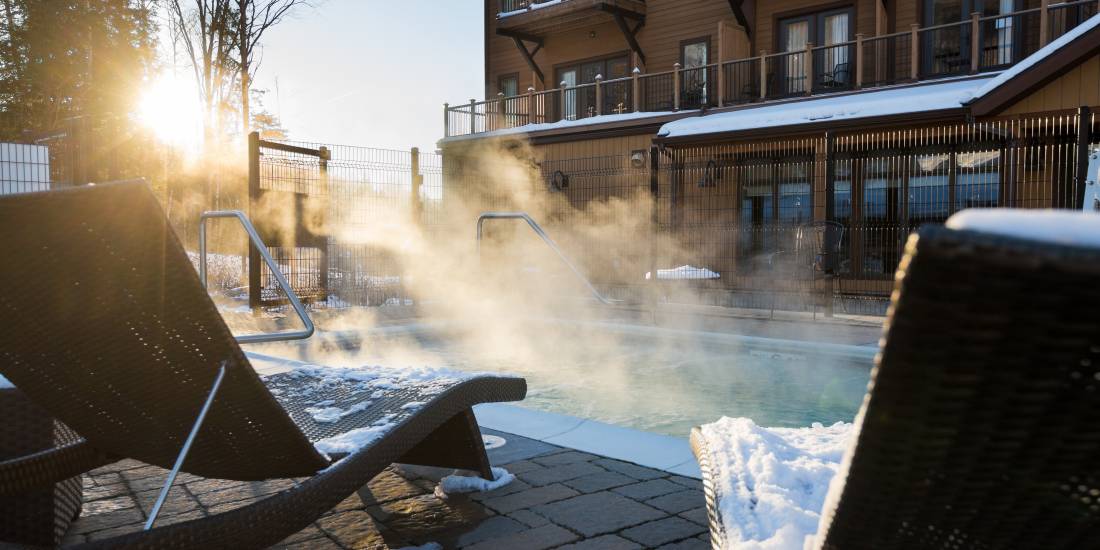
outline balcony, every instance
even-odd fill
[[[636,112],[657,112],[716,108],[1004,70],[1097,13],[1097,0],[1079,0],[993,16],[974,14],[964,22],[922,28],[916,25],[907,31],[874,37],[856,36],[855,40],[824,46],[809,45],[806,49],[714,63],[703,67],[683,68],[676,64],[668,71],[641,74],[638,70],[630,77],[538,91],[510,97],[499,97],[445,107],[445,137],[468,135],[528,125]],[[533,4],[531,0],[501,0],[503,5]],[[559,4],[587,4],[588,0],[562,0]]]

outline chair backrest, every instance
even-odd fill
[[[1100,249],[1010,238],[985,232],[926,226],[908,241],[885,330],[883,347],[872,373],[871,389],[856,420],[857,438],[827,496],[817,540],[819,548],[1092,548],[1100,538],[1100,290]]]
[[[227,362],[227,376],[182,469],[200,476],[242,480],[310,475],[327,464],[259,380],[198,279],[197,274],[149,187],[139,183],[124,183],[1,197],[0,217],[6,257],[0,277],[0,372],[34,401],[104,451],[170,468],[212,386],[222,360]]]

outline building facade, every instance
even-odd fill
[[[486,0],[485,99],[445,107],[444,171],[454,192],[465,192],[494,165],[479,157],[488,148],[506,151],[530,164],[537,188],[562,205],[553,215],[578,256],[593,256],[576,227],[597,223],[594,206],[645,194],[651,214],[645,236],[656,243],[646,251],[625,244],[619,257],[582,260],[595,280],[631,288],[636,274],[686,264],[709,276],[682,283],[724,305],[759,305],[751,296],[800,295],[824,285],[835,296],[883,301],[908,234],[924,223],[941,223],[959,209],[990,206],[1080,208],[1087,175],[1082,163],[1094,140],[1092,108],[1100,106],[1100,33],[1095,0],[1053,4],[1045,0],[853,0],[836,2],[725,0],[548,0]]]

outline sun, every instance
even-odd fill
[[[197,150],[202,141],[202,123],[203,111],[191,81],[168,74],[162,74],[150,82],[141,94],[138,105],[137,116],[139,121],[153,131],[158,138],[167,143],[192,151]]]

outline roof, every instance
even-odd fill
[[[883,88],[855,93],[814,97],[799,101],[761,104],[726,112],[715,113],[700,117],[687,118],[667,123],[659,130],[658,137],[663,140],[728,134],[764,129],[772,129],[820,123],[835,123],[839,121],[854,121],[880,117],[951,111],[962,111],[964,102],[969,101],[975,93],[994,77],[987,77],[939,81],[904,87]]]
[[[443,138],[438,143],[442,145],[451,144],[458,142],[491,138],[516,137],[539,137],[552,134],[567,134],[575,136],[578,132],[588,132],[600,130],[610,130],[642,126],[649,124],[658,125],[672,119],[693,116],[697,111],[660,111],[658,112],[637,112],[597,116],[574,120],[563,120],[551,123],[528,124],[509,128]]]
[[[1077,66],[1081,61],[1100,53],[1100,15],[1095,15],[1000,74],[975,92],[973,99],[967,104],[975,116],[995,114],[1013,104],[1045,84]]]

